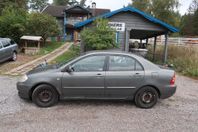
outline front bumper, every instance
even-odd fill
[[[160,97],[161,99],[165,99],[170,97],[174,95],[176,91],[177,87],[176,85],[170,86],[172,85],[168,86],[167,85],[164,89],[163,87],[163,92],[162,92]]]
[[[18,82],[17,84],[17,88],[19,97],[23,98],[24,99],[29,99],[30,101],[30,93],[31,87],[26,84],[22,82]]]

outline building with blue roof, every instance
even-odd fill
[[[109,23],[109,25],[113,28],[115,28],[117,33],[116,34],[117,43],[118,43],[121,50],[129,52],[128,51],[130,50],[129,41],[131,39],[139,39],[141,43],[143,41],[141,40],[146,40],[146,44],[148,43],[148,39],[153,37],[155,38],[154,45],[154,55],[155,53],[157,36],[164,35],[165,35],[165,46],[163,56],[163,61],[166,62],[167,58],[167,54],[168,34],[171,33],[175,33],[179,31],[178,29],[152,16],[133,7],[126,7],[95,17],[91,18],[81,22],[75,24],[74,27],[78,33],[84,28],[82,27],[91,27],[92,23],[98,18],[103,18],[108,19]],[[75,38],[76,41],[79,38]],[[81,50],[83,50],[83,45],[82,48]]]

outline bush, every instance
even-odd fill
[[[81,33],[81,37],[83,41],[84,44],[85,42],[85,49],[88,50],[101,50],[110,49],[116,47],[115,32],[113,29],[108,26],[108,21],[104,19],[98,19],[94,22],[93,27],[84,29]]]

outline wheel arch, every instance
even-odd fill
[[[145,85],[141,87],[136,91],[135,96],[137,92],[141,89],[145,87],[151,87],[155,89],[157,91],[159,98],[161,97],[161,93],[159,89],[160,88],[155,87],[157,86],[151,85]]]
[[[40,82],[40,83],[35,84],[31,89],[29,93],[29,96],[31,100],[32,98],[32,94],[33,92],[36,88],[37,87],[40,85],[44,85],[43,84],[51,86],[55,91],[56,89],[57,94],[58,92],[58,97],[60,97],[60,91],[58,91],[56,87],[53,85],[49,83],[44,82]]]

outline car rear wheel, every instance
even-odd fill
[[[58,94],[56,90],[52,87],[50,85],[42,84],[43,85],[38,85],[40,86],[36,87],[32,94],[32,99],[35,104],[41,107],[48,107],[52,106],[58,102]]]
[[[144,108],[146,109],[151,108],[156,104],[158,100],[158,95],[159,97],[158,93],[155,88],[151,87],[144,87],[142,88],[136,93],[135,98],[135,102],[136,106],[141,107],[139,108]]]
[[[13,52],[11,60],[14,61],[18,60],[17,59],[17,53],[15,52]]]

